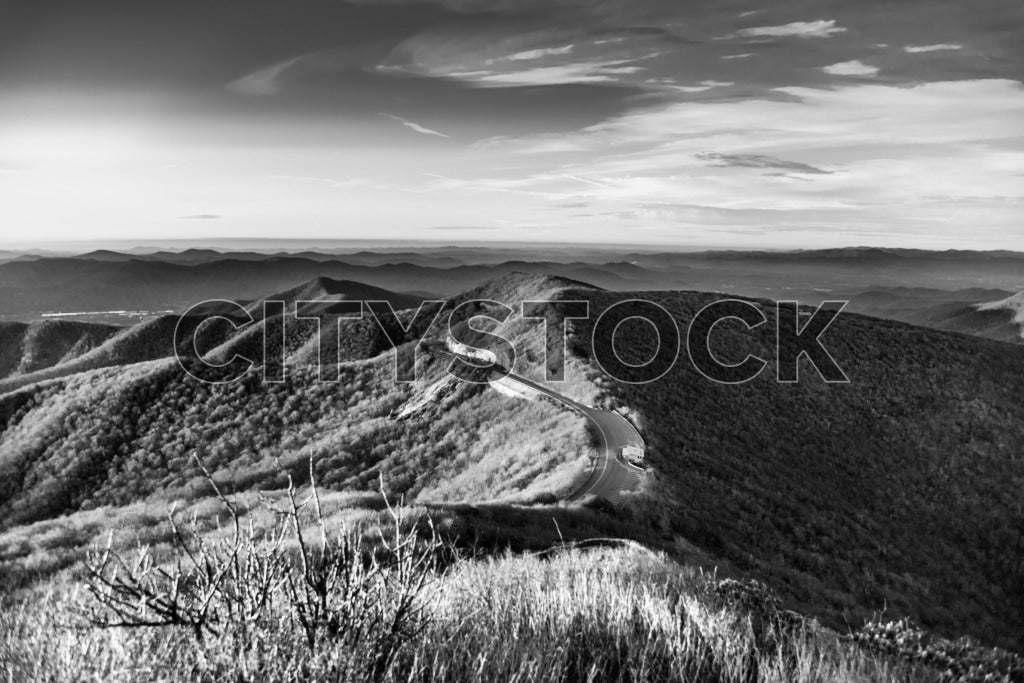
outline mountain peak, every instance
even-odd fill
[[[457,297],[464,300],[479,299],[488,299],[505,302],[522,300],[547,298],[560,291],[570,289],[600,290],[601,288],[588,283],[559,276],[513,271],[484,281]]]
[[[323,276],[319,276],[282,292],[264,298],[268,300],[283,301],[290,303],[298,301],[337,301],[352,300],[357,301],[380,300],[389,301],[396,310],[418,307],[423,299],[417,296],[401,293],[351,280],[338,280]]]

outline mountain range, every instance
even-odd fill
[[[253,300],[318,277],[352,281],[422,298],[451,297],[483,281],[513,272],[567,277],[617,291],[680,290],[710,291],[778,300],[796,299],[808,304],[829,300],[851,300],[859,312],[943,328],[945,315],[919,311],[936,306],[996,302],[1024,288],[1024,254],[1013,252],[937,252],[867,248],[792,252],[637,252],[590,249],[575,253],[554,248],[542,250],[439,248],[418,253],[396,250],[339,254],[308,252],[292,254],[203,250],[148,253],[95,252],[74,257],[37,257],[0,263],[0,320],[29,321],[58,313],[86,313],[116,310],[141,311],[140,319],[160,311],[180,311],[206,299]],[[877,294],[889,291],[915,310],[906,312]],[[988,302],[976,298],[978,291],[993,290]],[[934,290],[926,296],[907,294],[909,290]],[[950,329],[973,326],[952,320]],[[77,319],[96,321],[96,317],[81,316]]]
[[[776,383],[773,367],[743,386],[711,383],[682,355],[661,379],[640,384],[613,380],[599,366],[595,352],[609,354],[612,340],[594,333],[594,322],[613,305],[628,319],[637,299],[651,300],[670,313],[682,334],[716,294],[688,291],[617,292],[563,278],[508,272],[447,299],[445,311],[480,298],[509,304],[540,299],[588,302],[590,318],[566,321],[566,380],[547,384],[544,329],[517,314],[475,329],[499,333],[517,346],[516,372],[576,400],[629,416],[646,440],[648,472],[640,489],[614,509],[597,508],[658,534],[668,546],[696,547],[742,572],[765,579],[791,604],[832,624],[855,623],[882,609],[949,635],[969,634],[1011,648],[1024,646],[1024,542],[1019,493],[1024,483],[1024,346],[843,312],[829,329],[826,342],[850,383],[826,384],[806,362],[798,384]],[[395,354],[391,341],[408,351],[417,339],[443,343],[445,331],[419,320],[405,331],[385,330],[370,317],[341,321],[340,335],[318,329],[314,321],[286,321],[283,352],[287,369],[282,381],[265,383],[259,370],[267,319],[243,325],[190,320],[207,361],[223,362],[240,353],[257,361],[257,370],[232,383],[197,382],[173,358],[171,315],[110,334],[85,351],[88,327],[71,326],[63,346],[82,351],[27,373],[10,373],[0,388],[0,517],[5,528],[78,511],[198,495],[203,479],[190,457],[195,453],[227,491],[281,487],[285,472],[300,477],[310,457],[322,485],[344,491],[371,491],[382,474],[393,492],[427,504],[505,500],[520,505],[550,503],[565,495],[589,471],[594,443],[581,416],[555,404],[507,397],[482,385],[447,380],[451,357],[426,343],[417,354]],[[723,322],[715,331],[716,354],[731,363],[751,354],[774,359],[774,302],[754,298],[770,322],[751,332]],[[419,300],[320,276],[262,299],[390,297],[396,307]],[[652,356],[657,339],[643,322],[626,320],[615,332],[614,348],[636,367]],[[316,364],[331,336],[337,337],[337,378],[318,374]],[[467,327],[467,316],[491,310],[484,305],[454,321],[459,333],[484,346],[489,338]],[[420,373],[414,383],[395,382],[396,372],[414,362]]]

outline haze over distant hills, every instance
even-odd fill
[[[977,288],[951,291],[921,288],[895,287],[891,288],[874,288],[853,296],[846,310],[933,328],[975,335],[1008,342],[1020,342],[1024,333],[1024,323],[1013,303],[1020,300],[1020,295],[1005,290]]]
[[[147,311],[182,310],[205,299],[253,300],[319,277],[358,282],[419,299],[453,295],[491,278],[514,271],[566,277],[619,291],[660,290],[697,290],[816,303],[825,300],[851,300],[852,311],[1010,341],[1014,338],[1012,315],[972,310],[971,306],[1002,300],[1024,288],[1024,253],[1003,251],[985,252],[860,248],[781,252],[750,251],[670,252],[617,250],[605,247],[574,251],[558,248],[497,247],[433,247],[422,250],[351,250],[344,254],[309,251],[299,253],[221,252],[210,249],[125,253],[103,250],[72,257],[31,257],[0,263],[0,319],[32,321],[45,314],[123,309]]]
[[[1015,326],[1018,333],[1018,338],[1024,338],[1024,291],[1012,295],[1003,300],[975,305],[974,309],[977,313],[985,315],[990,314],[995,314],[999,316],[1005,321],[1008,316],[1010,319],[1010,325],[1004,325],[1012,332]]]

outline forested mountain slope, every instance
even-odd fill
[[[57,364],[28,373],[16,375],[0,380],[0,394],[41,381],[64,377],[89,370],[135,363],[171,357],[175,354],[175,332],[180,326],[183,338],[191,342],[191,335],[202,322],[201,318],[181,318],[175,315],[165,315],[125,328],[120,328],[102,343],[87,352]],[[228,337],[234,331],[228,324],[205,326],[195,334],[199,346],[210,346]]]
[[[0,394],[33,383],[94,369],[171,357],[178,353],[186,358],[194,356],[194,349],[218,362],[238,354],[262,364],[264,352],[263,301],[282,302],[288,337],[286,356],[298,352],[304,364],[318,361],[317,329],[326,351],[338,352],[340,360],[366,359],[390,348],[387,337],[370,316],[362,320],[340,321],[347,331],[340,336],[332,325],[319,326],[316,320],[296,318],[296,303],[302,301],[376,300],[389,302],[395,310],[418,307],[420,298],[354,282],[319,277],[277,294],[271,294],[254,302],[198,301],[185,312],[189,316],[163,315],[126,328],[121,328],[66,321],[25,324],[0,322],[0,366]],[[318,311],[305,306],[300,314],[315,315]],[[215,314],[229,318],[206,319]],[[13,368],[9,373],[2,372],[7,365]]]
[[[601,382],[603,401],[635,410],[647,443],[653,483],[634,506],[667,533],[677,533],[771,580],[799,604],[850,622],[874,609],[913,615],[929,626],[952,633],[971,633],[1020,647],[1024,626],[1024,407],[1024,347],[842,313],[822,339],[850,380],[847,384],[827,384],[805,363],[798,384],[779,384],[773,362],[753,381],[736,385],[714,383],[696,371],[686,355],[686,331],[695,314],[718,297],[701,293],[615,293],[575,290],[562,295],[591,301],[591,319],[572,322],[571,353],[588,361],[593,377],[600,377],[589,342],[596,317],[621,299],[644,298],[664,307],[680,325],[683,351],[669,373],[652,383]],[[739,363],[749,354],[775,359],[775,305],[761,302],[768,322],[751,332],[735,321],[716,325],[711,346],[722,362]],[[627,362],[642,363],[653,356],[658,340],[647,323],[625,322],[614,344]],[[607,355],[610,338],[596,339]]]
[[[120,331],[119,327],[64,320],[47,320],[30,324],[14,322],[0,322],[0,380],[8,377],[26,375],[73,360],[89,352]]]
[[[281,487],[289,470],[301,481],[312,457],[319,481],[329,488],[373,490],[381,473],[392,492],[430,500],[473,501],[565,494],[585,468],[591,450],[583,419],[555,405],[507,399],[480,386],[445,380],[448,357],[424,358],[422,379],[409,385],[393,382],[394,360],[384,355],[376,360],[342,365],[338,383],[318,381],[314,368],[295,369],[284,383],[263,383],[259,372],[231,384],[202,383],[189,376],[171,359],[98,370],[31,386],[0,398],[0,525],[6,527],[100,505],[121,505],[153,495],[172,497],[207,490],[192,455],[197,455],[227,490]],[[446,383],[422,402],[423,394],[440,382]],[[408,403],[415,408],[398,417]]]
[[[1020,313],[1024,295],[996,289],[975,288],[966,290],[948,291],[934,289],[897,287],[893,288],[874,288],[853,296],[846,307],[848,311],[954,332],[959,332],[1001,341],[1021,343],[1024,339],[1024,317]]]

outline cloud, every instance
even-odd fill
[[[609,83],[619,81],[621,76],[631,75],[644,71],[643,67],[632,65],[630,60],[616,60],[618,61],[573,63],[539,67],[516,71],[499,72],[491,71],[457,72],[449,76],[474,82],[479,85],[494,87],[511,86],[535,86],[592,83]]]
[[[574,46],[570,44],[562,47],[535,49],[516,53],[503,58],[510,61],[535,60],[550,56],[559,56],[568,54],[572,51]]]
[[[981,22],[956,1],[900,3],[894,11],[866,10],[848,2],[752,3],[684,3],[667,0],[422,0],[365,0],[366,8],[343,1],[297,18],[285,8],[252,19],[269,30],[258,36],[221,35],[229,16],[195,16],[206,43],[201,72],[170,58],[160,40],[143,40],[146,54],[126,55],[114,44],[110,55],[126,59],[110,78],[128,85],[145,75],[152,88],[114,93],[35,95],[12,93],[17,100],[0,111],[0,150],[9,137],[38,172],[24,175],[0,166],[0,178],[15,206],[0,206],[3,215],[35,221],[33,203],[43,215],[53,186],[69,188],[67,213],[101,225],[88,211],[111,214],[110,221],[138,224],[140,215],[180,216],[175,196],[202,196],[205,188],[224,187],[214,207],[229,221],[243,214],[265,225],[325,226],[340,206],[363,226],[473,225],[488,216],[558,221],[576,205],[608,214],[674,202],[721,209],[727,220],[783,221],[789,213],[827,214],[831,226],[859,221],[897,226],[933,220],[957,202],[968,207],[962,224],[983,230],[1015,212],[1019,237],[1022,211],[985,195],[1012,195],[1022,178],[1020,62],[1011,0],[997,0]],[[116,158],[86,130],[94,98],[97,112],[136,112],[122,128],[139,129]],[[115,213],[99,194],[124,167],[134,169],[125,182],[142,191],[123,194],[138,214]],[[49,135],[35,111],[68,113],[64,135]],[[197,153],[194,173],[177,170],[183,144]],[[181,101],[158,112],[163,78]],[[8,123],[20,117],[41,130],[25,136]],[[80,65],[83,76],[108,68],[107,58]],[[209,93],[210,77],[237,95]],[[81,149],[64,146],[63,137],[83,138]],[[424,192],[412,201],[392,201],[405,192]],[[264,172],[250,167],[254,154],[266,161]],[[587,227],[566,227],[567,234],[591,235]],[[181,124],[162,136],[168,115]],[[292,179],[268,180],[272,172],[297,174]],[[982,197],[966,206],[964,192]],[[424,170],[449,177],[424,178]],[[627,224],[615,234],[629,239]],[[690,214],[697,224],[707,213]]]
[[[734,82],[706,80],[695,86],[681,85],[676,83],[671,79],[651,79],[647,82],[653,83],[657,83],[665,87],[679,92],[690,93],[696,93],[708,91],[714,88],[721,88],[734,86]]]
[[[628,218],[645,221],[696,223],[719,226],[750,224],[770,226],[775,230],[800,229],[819,224],[824,220],[848,219],[856,215],[854,210],[843,208],[835,208],[823,210],[736,208],[695,204],[682,204],[667,202],[636,203],[638,204],[617,214],[621,218]]]
[[[356,43],[337,48],[306,53],[257,70],[227,84],[225,89],[236,94],[255,97],[269,97],[283,94],[291,84],[311,75],[329,75],[362,70],[376,65],[385,49],[372,44],[360,44]]]
[[[782,25],[754,27],[737,31],[734,35],[741,37],[782,37],[791,36],[803,38],[827,38],[834,34],[846,32],[846,28],[836,26],[836,20],[819,20],[807,22],[794,22]]]
[[[390,114],[381,114],[386,118],[393,120],[400,123],[407,128],[419,134],[444,138],[450,138],[450,136],[435,130],[426,127],[411,121],[409,121],[399,116]]]
[[[853,60],[834,64],[829,66],[823,67],[823,71],[831,75],[850,76],[874,76],[879,72],[879,68],[865,64],[858,60]]]
[[[276,95],[281,92],[281,83],[286,73],[304,60],[306,56],[300,56],[278,63],[255,72],[229,83],[226,87],[230,91],[241,95],[263,97]]]
[[[179,219],[188,220],[213,220],[222,218],[222,216],[217,214],[205,214],[196,214],[192,215],[180,216]]]
[[[964,46],[956,44],[935,44],[931,45],[913,46],[909,45],[904,48],[905,51],[909,53],[924,53],[938,51],[952,51],[961,50]]]
[[[787,98],[679,102],[633,111],[571,135],[544,135],[504,140],[485,147],[493,159],[511,151],[524,161],[516,168],[477,177],[440,189],[514,193],[545,198],[566,206],[586,201],[594,216],[604,215],[620,229],[666,230],[748,227],[817,236],[833,231],[851,234],[883,227],[893,236],[960,240],[962,225],[972,225],[992,239],[1006,240],[1018,230],[1024,205],[1019,187],[1024,168],[1024,142],[1019,139],[1019,122],[1024,114],[1024,86],[1012,80],[930,82],[913,88],[872,83],[827,88],[788,87],[777,90]],[[565,212],[566,229],[573,228],[571,210],[551,204],[550,212]],[[557,141],[565,152],[551,152],[550,141]]]
[[[716,162],[717,166],[726,166],[783,170],[797,173],[816,174],[822,174],[826,175],[833,172],[823,170],[812,165],[789,161],[768,155],[758,154],[733,154],[711,153],[699,153],[696,157],[702,160]]]
[[[487,226],[465,225],[455,225],[451,226],[433,226],[428,228],[429,230],[440,231],[489,231],[501,229],[499,226]]]
[[[592,0],[533,0],[348,0],[354,4],[379,5],[408,5],[417,2],[440,5],[451,11],[470,14],[489,13],[505,13],[518,14],[529,11],[540,11],[563,7],[570,8],[577,7],[584,9],[592,5]]]
[[[569,28],[552,28],[548,26],[505,24],[471,32],[459,27],[441,27],[417,33],[394,47],[377,69],[389,73],[410,73],[414,75],[456,80],[473,86],[497,88],[583,84],[616,84],[635,85],[638,80],[635,76],[658,64],[657,58],[673,54],[678,48],[678,38],[661,29],[642,30],[589,25],[584,22]]]

